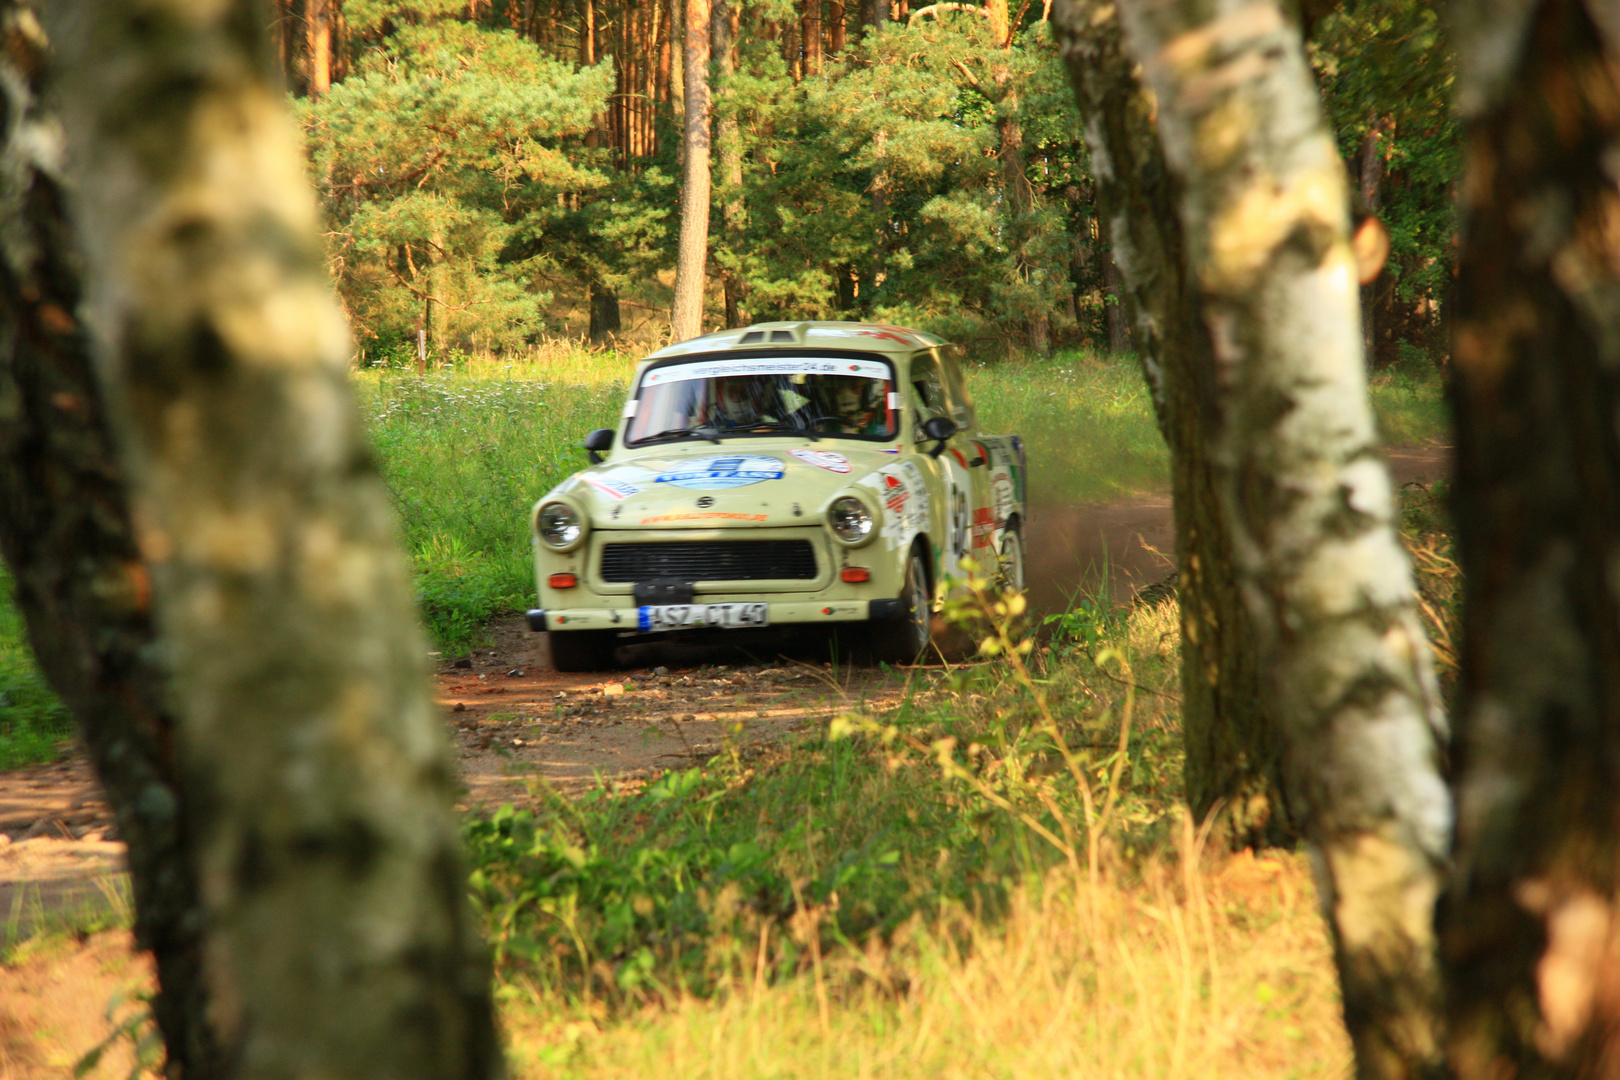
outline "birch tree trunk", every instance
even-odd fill
[[[225,1062],[208,1018],[199,888],[173,748],[176,723],[168,704],[151,615],[148,569],[136,546],[129,492],[92,368],[89,336],[80,317],[81,277],[60,178],[61,128],[41,106],[47,47],[32,8],[16,0],[0,1],[0,96],[4,142],[0,146],[0,548],[16,580],[16,598],[42,669],[74,715],[125,842],[135,907],[134,940],[152,954],[160,984],[151,1008],[166,1045],[170,1074],[203,1080],[223,1077]]]
[[[671,326],[671,341],[685,340],[701,335],[711,198],[709,65],[710,49],[710,0],[685,0],[683,182],[680,199],[680,224]]]
[[[1457,5],[1460,110],[1464,127],[1464,172],[1453,363],[1458,465],[1454,506],[1460,560],[1467,582],[1457,741],[1457,837],[1454,871],[1440,919],[1451,1023],[1449,1056],[1460,1078],[1612,1076],[1620,1064],[1620,581],[1620,273],[1614,237],[1620,206],[1614,163],[1620,159],[1620,23],[1614,4],[1569,0],[1468,1]]]
[[[1439,769],[1445,729],[1425,637],[1415,610],[1410,570],[1393,526],[1393,497],[1366,394],[1346,173],[1327,129],[1298,28],[1267,0],[1130,0],[1121,5],[1128,44],[1158,102],[1158,126],[1186,237],[1185,255],[1211,345],[1209,388],[1217,415],[1209,451],[1261,666],[1263,695],[1286,743],[1288,783],[1314,857],[1319,893],[1334,936],[1345,1017],[1362,1077],[1422,1077],[1440,1068],[1440,988],[1432,917],[1450,837],[1450,799]]]
[[[46,9],[76,191],[72,220],[84,246],[97,375],[118,428],[133,495],[137,546],[152,571],[154,613],[172,675],[182,827],[195,845],[205,919],[204,969],[216,1027],[236,1077],[490,1077],[500,1073],[486,957],[466,902],[447,741],[422,670],[423,645],[399,553],[389,497],[370,463],[347,383],[348,340],[327,283],[301,146],[273,71],[258,4],[247,1],[199,5],[186,0],[63,0]]]
[[[1183,233],[1177,214],[1177,182],[1168,174],[1152,121],[1153,103],[1133,73],[1134,62],[1125,54],[1117,10],[1112,0],[1055,0],[1051,16],[1085,123],[1106,247],[1105,264],[1124,285],[1120,292],[1135,327],[1136,348],[1170,455],[1181,619],[1183,712],[1187,802],[1198,821],[1218,814],[1217,840],[1234,847],[1293,842],[1296,818],[1283,793],[1281,740],[1260,697],[1260,672],[1251,620],[1229,568],[1234,558],[1226,511],[1217,498],[1213,465],[1204,450],[1213,442],[1217,416],[1208,357],[1213,349],[1185,263]]]

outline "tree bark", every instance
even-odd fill
[[[1376,217],[1380,208],[1383,167],[1382,139],[1387,125],[1384,121],[1375,120],[1363,141],[1359,166],[1357,211],[1359,216]],[[1369,366],[1376,364],[1377,285],[1369,281],[1360,289],[1362,334],[1364,355]]]
[[[0,105],[6,142],[0,148],[0,523],[0,548],[17,582],[15,596],[43,671],[73,713],[126,845],[135,912],[134,940],[152,954],[159,981],[152,1012],[166,1044],[168,1075],[203,1080],[224,1076],[225,1058],[208,1019],[199,888],[174,754],[175,718],[168,706],[152,621],[148,569],[136,545],[128,487],[92,368],[89,336],[80,318],[81,276],[59,176],[60,130],[40,106],[46,45],[29,5],[7,0],[0,4]]]
[[[1051,14],[1069,76],[1077,96],[1090,150],[1107,268],[1117,264],[1121,298],[1135,329],[1136,349],[1170,455],[1180,601],[1186,798],[1197,820],[1219,815],[1215,840],[1233,847],[1290,843],[1297,837],[1296,815],[1284,794],[1281,738],[1262,699],[1252,622],[1229,568],[1234,558],[1226,510],[1217,498],[1213,466],[1205,452],[1216,434],[1213,376],[1206,359],[1213,348],[1185,262],[1183,232],[1177,216],[1178,183],[1167,171],[1152,120],[1154,104],[1133,75],[1134,62],[1125,54],[1117,11],[1108,0],[1055,0]],[[1109,308],[1110,330],[1118,308]]]
[[[828,0],[827,9],[827,46],[826,51],[830,54],[842,53],[846,43],[846,8],[843,0]]]
[[[319,100],[329,92],[332,79],[332,37],[331,0],[305,0],[305,27],[309,68],[308,83],[308,95],[311,100]]]
[[[1423,1077],[1441,1071],[1440,985],[1432,920],[1450,840],[1451,801],[1439,768],[1446,733],[1427,644],[1415,606],[1410,570],[1393,525],[1394,501],[1366,393],[1345,169],[1329,134],[1299,32],[1278,4],[1249,0],[1132,0],[1121,5],[1128,43],[1154,93],[1165,163],[1179,182],[1178,211],[1186,235],[1185,255],[1212,346],[1213,479],[1233,537],[1233,565],[1255,633],[1263,697],[1284,738],[1291,803],[1302,808],[1324,910],[1333,929],[1345,1016],[1361,1077]]]
[[[743,198],[741,133],[732,102],[735,92],[731,84],[736,68],[734,51],[740,23],[740,5],[734,0],[715,0],[711,17],[711,46],[717,83],[712,97],[721,104],[714,112],[714,138],[724,190],[721,212],[723,245],[716,254],[720,269],[725,306],[725,323],[728,328],[742,325],[743,313],[741,305],[746,291],[737,266],[742,246],[742,233],[746,223],[746,210]]]
[[[621,310],[617,292],[597,283],[587,284],[589,315],[589,340],[594,345],[606,344],[617,338],[622,329]]]
[[[238,1077],[493,1077],[501,1072],[485,955],[466,900],[447,740],[424,677],[423,651],[387,491],[371,466],[346,377],[350,346],[328,286],[300,141],[274,77],[257,3],[197,5],[187,0],[84,0],[48,8],[69,155],[77,186],[72,221],[84,246],[97,375],[116,425],[133,496],[137,548],[151,569],[154,613],[172,675],[181,827],[195,846],[206,928],[205,971],[214,1021]]]
[[[1465,592],[1456,761],[1457,833],[1454,868],[1440,920],[1450,1019],[1449,1055],[1459,1078],[1612,1076],[1620,1057],[1620,840],[1620,580],[1615,573],[1620,531],[1620,270],[1615,261],[1614,224],[1620,213],[1613,168],[1620,151],[1620,36],[1612,5],[1555,0],[1489,5],[1472,1],[1458,5],[1459,96],[1464,152],[1452,383],[1457,429],[1457,468],[1453,506]]]
[[[680,201],[680,225],[671,330],[672,341],[680,341],[701,335],[710,209],[710,107],[708,77],[710,26],[710,0],[685,0],[685,38],[684,61],[685,94],[683,184]]]
[[[802,0],[801,33],[804,51],[804,72],[807,77],[820,73],[823,43],[822,0]]]

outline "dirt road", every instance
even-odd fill
[[[460,805],[468,810],[528,799],[528,785],[540,779],[565,791],[578,791],[598,776],[633,780],[707,759],[730,738],[740,744],[774,740],[865,702],[882,707],[903,693],[903,679],[868,670],[833,669],[813,653],[762,664],[735,650],[646,648],[631,651],[632,668],[613,675],[565,675],[550,670],[542,635],[530,634],[515,614],[492,628],[492,644],[474,655],[435,663],[434,682],[453,734],[465,788]],[[22,934],[52,910],[121,902],[117,871],[123,847],[112,836],[112,817],[82,756],[0,775],[0,936]],[[1029,579],[1037,608],[1061,611],[1077,593],[1096,594],[1105,583],[1115,601],[1167,576],[1173,568],[1173,530],[1168,497],[1152,496],[1105,505],[1035,509],[1030,521]],[[1395,482],[1429,483],[1446,475],[1450,460],[1444,447],[1408,446],[1388,451]]]

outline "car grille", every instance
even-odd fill
[[[610,543],[603,546],[601,572],[604,582],[632,583],[665,577],[688,581],[785,579],[810,580],[818,576],[813,545],[807,540],[752,540],[748,541],[683,541],[628,543]]]

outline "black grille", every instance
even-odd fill
[[[608,582],[634,583],[655,578],[671,578],[690,581],[785,579],[812,580],[817,574],[813,545],[807,540],[759,540],[755,541],[685,541],[605,544],[602,553],[602,578]]]

